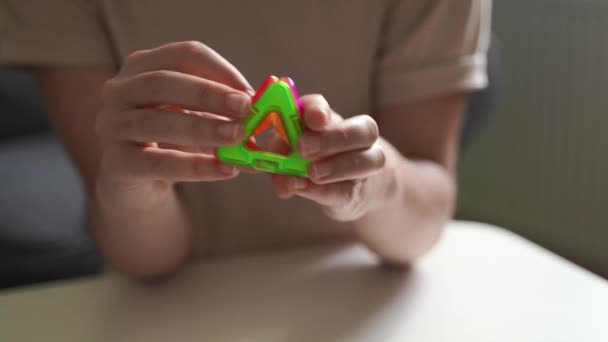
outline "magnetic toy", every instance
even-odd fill
[[[252,98],[250,112],[242,121],[245,131],[245,137],[240,143],[235,145],[218,147],[216,154],[219,160],[225,163],[243,166],[261,171],[307,177],[308,175],[307,169],[309,162],[298,154],[296,145],[303,131],[302,114],[302,106],[294,83],[289,77],[281,77],[269,76],[258,89]],[[286,155],[263,150],[251,139],[266,129],[269,125],[273,126],[283,141],[291,147],[291,151]]]

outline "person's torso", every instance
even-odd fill
[[[190,40],[201,41],[215,50],[237,67],[255,88],[269,75],[288,76],[294,79],[300,94],[320,93],[326,98],[334,110],[345,117],[366,113],[371,115],[374,108],[374,84],[375,64],[388,0],[297,1],[283,0],[246,1],[222,0],[194,1],[163,1],[101,0],[103,21],[113,42],[114,53],[118,64],[133,51],[152,48],[170,42]],[[199,254],[222,254],[236,251],[289,245],[348,236],[352,227],[329,220],[315,204],[303,199],[280,200],[274,195],[268,175],[241,175],[237,179],[225,182],[191,183],[180,184],[180,190],[187,199],[199,235],[197,249]]]

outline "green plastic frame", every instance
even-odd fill
[[[303,131],[299,99],[293,83],[290,79],[271,76],[264,83],[255,95],[250,114],[243,119],[242,123],[245,129],[245,139],[240,143],[235,145],[218,147],[216,154],[219,160],[225,163],[243,166],[261,171],[307,177],[309,161],[300,156],[297,152],[296,145]],[[290,155],[283,155],[266,151],[260,151],[251,149],[245,145],[255,130],[270,113],[277,113],[281,121],[291,149]]]

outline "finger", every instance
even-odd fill
[[[158,143],[158,147],[164,149],[169,149],[174,150],[191,153],[196,153],[203,154],[214,155],[215,148],[210,146],[183,145],[178,144],[164,143]]]
[[[309,176],[312,181],[317,184],[324,184],[346,180],[360,179],[368,177],[381,170],[385,164],[385,156],[382,150],[378,144],[375,144],[369,148],[361,151],[355,151],[343,153],[338,155],[311,163],[308,168]]]
[[[139,107],[155,107],[161,105],[171,105],[190,110],[213,113],[229,117],[242,118],[248,114],[251,100],[247,94],[233,89],[223,84],[189,75],[171,71],[153,71],[139,74],[131,78],[114,80],[106,88],[106,95],[111,94],[110,98],[116,98],[128,106]]]
[[[216,150],[217,146],[199,145],[185,145],[169,143],[161,143],[163,142],[157,144],[161,148],[178,150],[179,151],[194,153],[200,153],[212,155],[216,155]],[[176,106],[163,106],[158,108],[178,113],[182,113],[195,116],[201,118],[212,120],[218,120],[223,122],[227,121],[225,117],[209,113],[187,110],[181,108]]]
[[[293,196],[294,193],[292,184],[290,183],[292,178],[296,178],[298,177],[293,177],[281,174],[271,174],[270,176],[271,178],[273,189],[278,198],[287,199]]]
[[[340,153],[366,148],[374,144],[377,140],[379,136],[379,131],[376,122],[368,115],[359,115],[342,121],[333,125],[322,132],[308,132],[302,135],[298,143],[298,152],[306,159],[314,160]]]
[[[186,41],[167,44],[154,49],[137,51],[129,55],[121,74],[127,76],[132,76],[141,73],[158,70],[165,70],[176,71],[207,79],[224,84],[235,89],[253,94],[253,89],[242,74],[230,63],[220,55],[212,49],[204,44],[194,41]]]
[[[179,181],[207,181],[228,179],[233,178],[238,174],[238,170],[235,166],[219,163],[214,156],[202,154],[196,154],[173,150],[161,149],[150,146],[141,147],[134,145],[128,145],[121,149],[120,165],[124,167],[128,176],[135,177],[141,179]]]
[[[303,118],[306,127],[313,131],[321,131],[330,125],[333,121],[332,111],[326,99],[321,94],[312,94],[301,97],[301,102],[304,109]]]
[[[107,134],[118,140],[124,140],[136,142],[156,142],[180,145],[206,147],[236,144],[242,140],[245,134],[244,128],[240,123],[206,116],[183,114],[157,109],[149,109],[141,108],[128,111],[116,119],[116,122]]]
[[[306,178],[293,176],[282,174],[270,174],[271,178],[274,192],[278,197],[283,199],[287,199],[293,196],[298,191],[306,189],[311,183]]]

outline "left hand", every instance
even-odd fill
[[[274,190],[279,197],[285,199],[295,195],[317,202],[331,218],[341,221],[350,221],[355,220],[366,214],[370,207],[369,195],[374,189],[369,189],[370,185],[379,182],[366,182],[371,176],[378,176],[385,167],[385,153],[379,142],[379,131],[376,122],[368,115],[360,115],[345,119],[333,111],[325,99],[320,95],[308,95],[301,98],[304,109],[303,120],[307,129],[298,142],[297,151],[305,158],[311,161],[308,170],[310,179],[276,174],[272,175]],[[289,147],[279,139],[277,135],[270,144],[272,150],[279,151],[284,150]]]

